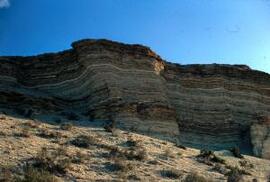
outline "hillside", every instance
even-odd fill
[[[30,179],[40,181],[40,177],[32,177],[37,174],[28,169],[45,170],[43,169],[52,170],[49,174],[41,175],[43,180],[51,179],[47,181],[76,181],[80,182],[93,181],[184,181],[186,182],[199,180],[204,181],[227,181],[228,178],[235,181],[251,181],[255,179],[260,182],[266,181],[270,171],[270,161],[248,156],[244,156],[244,158],[236,158],[230,151],[223,151],[215,152],[216,160],[211,157],[205,156],[198,157],[200,151],[195,149],[189,148],[184,149],[177,146],[173,143],[137,134],[131,131],[124,131],[116,129],[111,132],[106,132],[102,126],[105,123],[93,123],[89,124],[82,116],[80,120],[73,120],[73,126],[66,117],[59,115],[54,115],[58,120],[54,121],[48,119],[48,123],[44,123],[37,120],[13,117],[2,114],[0,117],[1,122],[0,159],[2,174],[0,178],[11,179],[12,174],[22,180],[24,175]]]
[[[48,175],[49,181],[59,180],[70,181],[108,181],[131,180],[152,181],[195,180],[191,177],[209,181],[224,181],[234,179],[266,181],[270,172],[270,75],[250,68],[245,65],[226,65],[220,64],[198,65],[184,65],[171,63],[163,59],[149,48],[141,45],[132,45],[106,40],[85,39],[72,43],[72,49],[56,53],[49,53],[33,56],[10,56],[0,57],[0,105],[1,121],[0,160],[3,178],[24,180],[28,175]]]

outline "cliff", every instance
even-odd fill
[[[269,134],[263,137],[257,136],[261,133],[250,129],[260,122],[257,115],[268,117],[270,113],[270,75],[259,71],[253,70],[243,65],[182,65],[166,62],[149,48],[141,45],[130,45],[104,40],[88,40],[77,41],[72,44],[72,49],[63,52],[26,57],[0,57],[0,105],[2,109],[15,110],[19,108],[30,109],[37,113],[51,113],[69,111],[88,116],[89,122],[93,120],[106,120],[113,117],[122,128],[136,128],[136,132],[143,132],[161,138],[175,138],[185,145],[200,148],[208,148],[216,150],[229,148],[237,146],[243,151],[267,158],[270,158],[269,154],[265,155],[258,151],[258,147],[266,151],[270,150],[267,144],[265,149],[260,145],[255,145],[254,141],[269,140]]]

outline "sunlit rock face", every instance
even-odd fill
[[[256,123],[251,126],[251,139],[253,147],[253,151],[254,155],[268,159],[270,159],[270,117],[262,117],[259,121],[261,122],[257,123]]]
[[[104,40],[83,40],[72,43],[72,49],[58,53],[26,57],[0,57],[0,104],[2,108],[32,108],[41,112],[60,112],[64,110],[71,110],[88,116],[90,120],[105,119],[112,117],[125,128],[135,128],[139,132],[144,132],[159,137],[169,138],[176,137],[185,145],[201,148],[220,149],[226,149],[238,145],[242,151],[253,152],[253,147],[251,137],[251,126],[259,122],[254,115],[258,113],[269,115],[270,111],[270,76],[265,73],[252,70],[246,66],[240,65],[183,65],[173,64],[165,61],[147,47],[139,45],[130,45]]]

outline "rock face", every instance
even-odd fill
[[[270,118],[268,117],[263,117],[265,118],[261,118],[259,123],[256,123],[251,126],[251,139],[253,147],[253,152],[256,156],[260,156],[267,159],[270,159]]]
[[[220,149],[225,149],[236,146],[247,152],[252,152],[251,126],[260,122],[255,117],[258,113],[266,116],[270,115],[270,75],[262,72],[252,70],[248,67],[243,65],[180,65],[167,62],[163,60],[147,47],[139,45],[130,45],[104,40],[84,40],[72,43],[72,49],[64,52],[27,57],[0,57],[0,107],[5,108],[32,108],[46,113],[70,110],[87,115],[92,120],[113,118],[124,127],[132,128],[139,132],[145,132],[160,137],[176,137],[185,145],[201,148]]]

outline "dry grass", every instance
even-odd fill
[[[36,169],[47,171],[51,173],[65,174],[67,169],[69,168],[71,164],[71,160],[69,156],[67,156],[67,153],[66,148],[61,147],[53,150],[51,150],[47,148],[42,148],[40,152],[38,153],[36,157],[35,157],[30,161],[31,163],[31,167],[38,168]]]
[[[228,173],[233,170],[231,166],[239,166],[240,173],[244,170],[249,169],[252,176],[247,175],[248,173],[241,174],[248,180],[255,178],[262,181],[267,180],[263,178],[270,169],[270,163],[266,161],[245,156],[246,162],[242,159],[215,153],[217,157],[221,157],[226,161],[226,165],[215,161],[223,161],[213,157],[212,153],[209,155],[205,153],[197,158],[199,151],[194,149],[188,148],[185,150],[179,148],[173,143],[133,133],[124,132],[120,131],[120,136],[113,137],[111,133],[104,132],[102,128],[72,126],[72,129],[64,130],[59,130],[59,126],[42,123],[38,124],[25,119],[10,119],[7,115],[4,120],[1,120],[1,127],[3,134],[0,141],[0,164],[9,164],[12,166],[11,175],[20,175],[22,180],[26,180],[27,175],[32,177],[27,177],[30,181],[40,176],[46,176],[37,181],[46,182],[46,177],[50,181],[61,179],[65,181],[70,177],[79,182],[88,181],[180,181],[186,179],[198,180],[202,179],[191,172],[196,171],[205,176],[206,179],[213,179],[213,181],[227,181],[227,177],[234,176]],[[19,138],[13,135],[15,133],[21,133],[23,128],[29,128],[30,137],[26,138]],[[200,157],[208,159],[214,166],[209,166],[197,161]],[[170,160],[165,160],[159,156],[166,156]],[[54,140],[60,138],[59,143]],[[254,168],[250,168],[250,164],[254,165]]]
[[[78,136],[74,139],[70,141],[70,145],[71,144],[77,147],[82,148],[90,148],[90,147],[98,144],[99,142],[99,140],[95,137],[88,135],[80,135]]]
[[[64,130],[71,131],[73,127],[73,124],[70,122],[66,122],[68,123],[63,123],[60,125],[60,129]]]
[[[188,174],[184,180],[183,182],[212,182],[212,180],[210,179],[208,179],[198,174],[198,173],[193,172],[189,174]]]
[[[184,174],[180,171],[175,169],[162,169],[164,170],[160,171],[162,177],[165,178],[174,179],[178,179]]]

